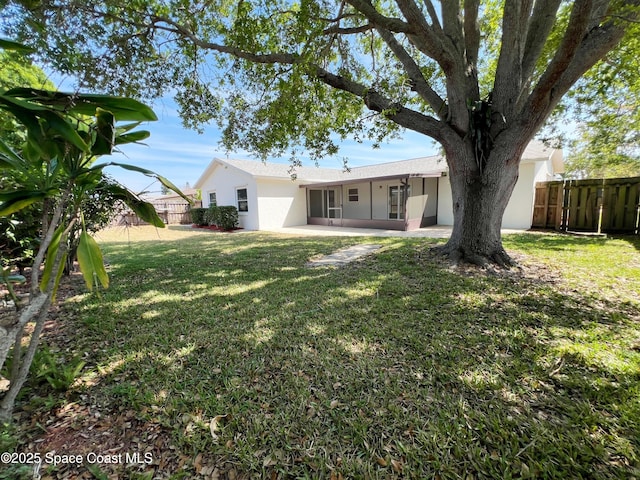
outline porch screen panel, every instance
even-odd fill
[[[323,204],[323,190],[309,190],[309,217],[324,217]]]
[[[403,192],[399,186],[389,186],[389,219],[402,219],[404,215],[403,209],[404,205],[401,192]]]

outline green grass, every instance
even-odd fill
[[[190,459],[181,471],[198,461],[241,478],[352,478],[640,478],[640,243],[637,239],[593,239],[554,235],[524,234],[505,237],[505,247],[519,257],[529,274],[504,276],[451,269],[427,251],[437,241],[425,239],[326,237],[305,238],[256,233],[224,234],[173,231],[130,242],[102,241],[112,283],[106,292],[76,296],[65,307],[74,313],[78,352],[89,352],[80,390],[113,409],[134,409],[139,417],[164,426],[178,452]],[[379,253],[344,268],[306,268],[307,259],[351,244],[382,243]],[[226,414],[217,424],[215,439],[209,429],[211,419]]]

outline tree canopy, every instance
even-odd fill
[[[567,174],[577,177],[606,178],[632,176],[640,176],[640,76],[640,24],[632,24],[620,45],[590,70],[572,91],[567,101],[568,113],[574,113],[574,120],[578,126],[576,137],[568,139],[569,155],[567,159]]]
[[[0,72],[0,91],[3,92],[13,87],[24,86],[54,90],[55,86],[51,82],[41,68],[35,65],[26,57],[14,51],[6,50],[0,50],[0,65],[2,65]],[[3,116],[0,119],[0,138],[11,145],[16,148],[25,140],[22,129],[13,117],[9,116]]]
[[[470,127],[470,108],[491,97],[492,111],[508,123],[541,102],[548,105],[539,115],[543,118],[585,71],[617,43],[627,22],[637,17],[637,1],[531,1],[514,2],[466,0],[462,2],[416,2],[408,0],[378,4],[363,0],[346,1],[263,2],[218,0],[210,2],[164,1],[124,2],[120,1],[44,2],[9,3],[14,23],[6,22],[10,30],[30,28],[35,19],[45,26],[34,47],[53,56],[52,65],[60,70],[80,74],[83,84],[119,94],[153,97],[175,88],[184,124],[196,128],[212,120],[224,125],[224,143],[230,148],[240,145],[263,156],[280,154],[291,145],[300,145],[316,156],[335,153],[342,138],[381,140],[403,126],[443,141],[453,133],[466,135]]]
[[[483,258],[506,259],[499,234],[502,215],[515,184],[522,152],[566,94],[593,66],[615,48],[640,15],[640,0],[490,0],[434,1],[396,0],[392,2],[311,0],[265,2],[254,0],[85,1],[45,0],[38,2],[10,2],[6,8],[12,15],[4,27],[23,34],[37,50],[48,54],[57,69],[80,74],[83,83],[114,93],[149,97],[174,89],[185,125],[196,128],[209,121],[217,121],[223,129],[223,143],[230,149],[240,147],[265,157],[283,154],[288,149],[302,147],[313,157],[335,155],[342,139],[382,141],[405,127],[438,141],[446,152],[454,201],[454,230],[446,250],[478,262]]]

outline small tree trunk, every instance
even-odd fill
[[[48,310],[51,302],[51,295],[47,295],[47,299],[36,320],[35,327],[30,340],[29,346],[24,355],[17,357],[18,352],[14,352],[13,362],[19,362],[20,366],[12,375],[9,390],[5,393],[0,402],[0,423],[6,423],[11,421],[12,414],[14,409],[15,401],[26,380],[38,346],[43,328],[48,314]]]
[[[519,156],[513,156],[508,153],[493,152],[483,166],[481,171],[473,154],[465,151],[453,153],[457,158],[449,158],[454,220],[452,234],[447,244],[440,248],[441,252],[456,262],[464,261],[479,265],[496,264],[506,267],[515,265],[502,246],[501,230],[502,218],[518,177],[519,165]]]
[[[3,367],[9,352],[16,341],[18,334],[22,334],[23,329],[26,324],[33,321],[39,316],[41,311],[49,308],[50,299],[48,295],[39,292],[35,295],[30,296],[29,304],[21,310],[15,314],[15,320],[9,324],[0,326],[0,368]]]
[[[13,359],[14,364],[9,389],[0,398],[0,423],[10,421],[17,396],[26,380],[38,346],[40,338],[56,288],[56,280],[59,270],[63,268],[62,260],[66,251],[66,238],[67,232],[63,232],[55,259],[48,259],[54,262],[49,279],[42,293],[38,282],[40,266],[44,257],[43,251],[48,248],[51,242],[52,235],[47,234],[41,246],[31,271],[31,291],[28,305],[20,310],[16,315],[16,319],[8,325],[0,326],[0,369],[4,365],[11,346],[21,341],[22,334],[27,323],[36,322],[27,351],[22,356],[20,348],[14,348]],[[48,234],[55,229],[56,225],[51,223]]]

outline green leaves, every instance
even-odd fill
[[[25,163],[23,159],[8,145],[0,137],[0,169],[5,168],[10,168],[21,169],[25,167]]]
[[[141,199],[134,193],[128,189],[120,185],[109,183],[105,189],[107,191],[115,198],[123,202],[133,210],[140,218],[154,226],[160,228],[164,228],[164,223],[157,213],[153,205]],[[107,165],[102,165],[98,166],[103,168]]]
[[[30,47],[29,47],[17,42],[3,38],[0,38],[0,49],[7,50],[20,51],[25,53],[29,53],[35,51]]]
[[[7,275],[6,278],[4,276],[0,276],[0,282],[5,283],[19,283],[21,284],[26,282],[26,278],[22,275]]]
[[[143,121],[155,121],[157,117],[151,108],[133,99],[100,95],[66,93],[28,88],[14,88],[0,95],[0,108],[14,115],[27,129],[29,143],[33,150],[46,157],[47,152],[41,149],[46,137],[74,147],[84,154],[96,156],[110,154],[116,144],[130,143],[149,137],[147,132],[132,132],[118,139],[120,132],[125,133]],[[117,121],[130,121],[139,122],[119,130],[116,126]],[[92,131],[93,135],[81,135],[86,130]]]
[[[53,293],[52,298],[54,300],[56,295],[64,269],[62,267],[65,263],[69,253],[66,250],[62,252],[59,259],[60,244],[62,240],[66,241],[65,229],[65,225],[60,225],[55,231],[47,252],[46,260],[40,284],[40,289],[43,293],[52,288]],[[50,281],[52,275],[56,275],[52,285]]]
[[[9,193],[0,192],[0,216],[8,216],[36,202],[41,201],[47,196],[46,192],[40,191],[19,190],[15,192]]]
[[[62,225],[56,229],[49,245],[45,265],[41,279],[40,288],[42,292],[46,291],[52,274],[54,269],[55,262],[58,252],[62,236],[64,229]]]
[[[94,116],[98,108],[109,111],[120,121],[155,121],[159,119],[150,107],[136,100],[130,98],[106,95],[69,93],[28,88],[14,88],[4,94],[14,98],[19,98],[45,107],[49,110],[55,110],[67,114]]]
[[[77,251],[77,257],[79,266],[88,289],[92,290],[94,285],[101,284],[103,288],[108,288],[109,284],[109,279],[104,264],[102,253],[97,243],[87,232],[83,231],[80,235],[79,243]]]
[[[96,137],[91,149],[91,153],[96,156],[101,155],[107,155],[111,154],[115,143],[116,132],[115,123],[115,116],[110,112],[99,107],[96,112]]]
[[[191,204],[192,200],[188,197],[176,186],[166,178],[150,170],[128,164],[124,164],[116,162],[110,162],[108,165],[118,166],[127,170],[134,171],[138,172],[156,179],[164,186],[178,194],[184,199]]]

